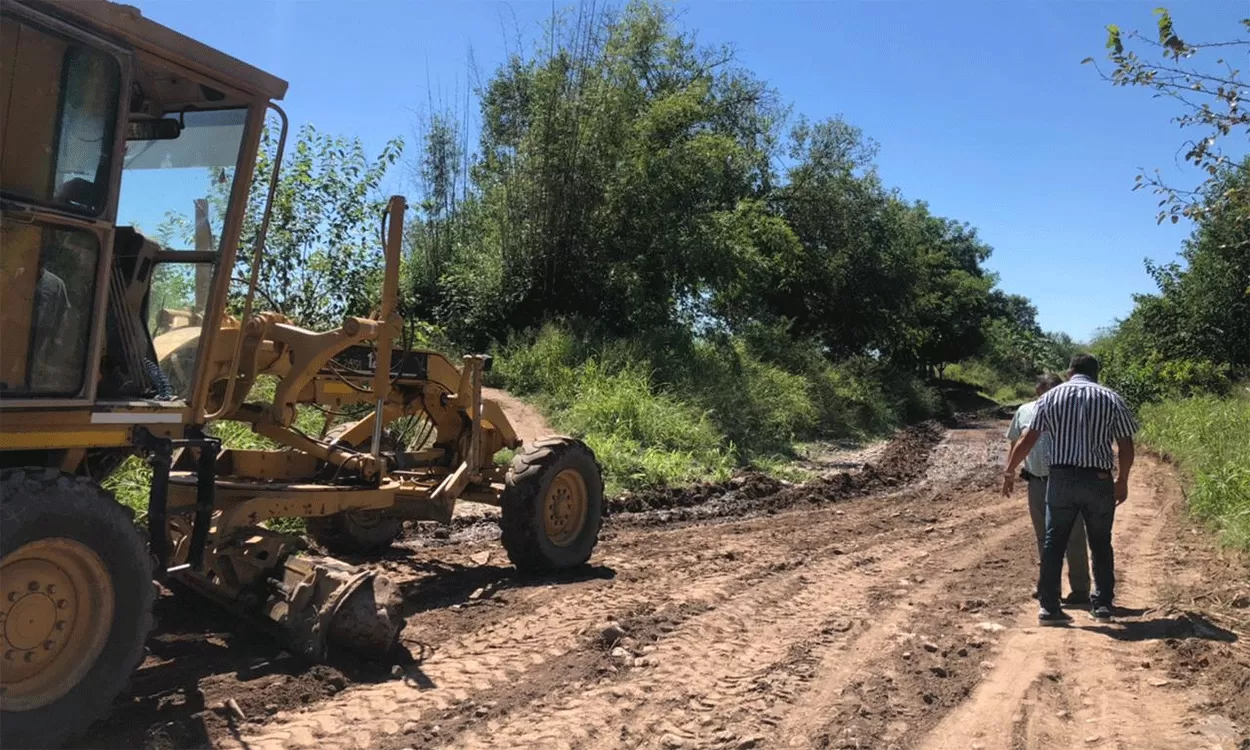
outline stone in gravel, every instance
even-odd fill
[[[414,721],[409,721],[404,724],[401,729],[401,734],[412,734],[416,733],[421,729],[418,723]]]
[[[935,653],[939,651],[939,647],[935,644],[931,642],[926,641],[922,645],[925,650],[931,653]]]
[[[486,716],[489,712],[489,708],[485,706],[480,706],[474,710],[474,717],[482,717]]]
[[[275,704],[266,704],[264,707],[265,712],[270,715],[276,714],[280,708]]]
[[[963,657],[967,657],[969,652],[966,648],[961,647],[956,652],[958,656]]]
[[[1094,744],[1100,741],[1101,737],[1097,735],[1087,736],[1085,739],[1085,743],[1090,744]]]
[[[661,743],[663,747],[675,750],[686,746],[685,740],[673,734],[666,734],[661,737]]]
[[[1070,715],[1068,711],[1064,710],[1059,710],[1061,711],[1056,712],[1056,717],[1060,719],[1067,719]]]
[[[903,652],[900,657],[904,659],[905,660],[909,660],[913,657],[911,652]]]
[[[827,628],[827,631],[840,632],[847,632],[853,627],[853,623],[850,619],[841,618],[831,623]]]
[[[439,527],[434,529],[432,533],[432,537],[438,539],[448,539],[450,536],[450,530],[445,527]]]
[[[478,600],[482,598],[487,593],[485,587],[474,589],[474,591],[468,596],[469,600]]]
[[[1161,687],[1170,684],[1170,680],[1163,678],[1153,678],[1147,681],[1149,685],[1156,687]]]
[[[1006,629],[1002,624],[989,621],[978,624],[980,628],[988,632],[1000,632]]]
[[[981,661],[979,667],[992,670],[995,666],[994,662],[988,661]]]
[[[629,657],[630,655],[629,651],[621,646],[617,646],[611,650],[611,656],[618,659],[623,658]]]
[[[625,636],[625,631],[619,623],[610,620],[600,631],[600,640],[606,644],[613,644]]]
[[[491,551],[484,551],[482,552],[476,553],[471,556],[471,560],[478,565],[485,565],[489,562],[491,555]]]
[[[948,671],[943,667],[939,666],[935,666],[930,668],[930,672],[936,676],[940,678],[944,678],[948,676]]]

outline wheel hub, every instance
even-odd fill
[[[106,641],[112,619],[113,599],[111,580],[100,558],[85,545],[69,539],[46,539],[26,544],[0,563],[0,704],[7,710],[28,710],[52,702],[73,687],[92,664]]]
[[[576,470],[566,469],[558,474],[552,481],[547,493],[544,504],[544,518],[547,536],[552,543],[561,547],[568,546],[577,538],[585,524],[588,510],[588,494],[584,480]]]

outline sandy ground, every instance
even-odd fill
[[[347,748],[975,748],[1013,750],[1024,748],[1250,748],[1250,582],[1244,562],[1221,554],[1181,514],[1182,495],[1169,466],[1141,458],[1115,528],[1121,611],[1115,622],[1101,625],[1078,610],[1071,628],[1038,628],[1031,597],[1037,558],[1022,487],[1009,499],[996,493],[1005,422],[990,420],[909,430],[862,462],[808,485],[788,486],[755,475],[688,490],[616,498],[591,566],[560,578],[521,581],[511,572],[490,519],[460,518],[449,534],[418,531],[376,564],[404,582],[407,622],[393,663],[306,665],[263,636],[186,597],[163,596],[158,606],[161,630],[128,695],[82,747]],[[223,701],[234,698],[242,717]]]

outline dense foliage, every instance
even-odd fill
[[[921,373],[981,352],[995,319],[1012,329],[999,337],[1034,331],[1032,307],[1007,304],[983,264],[991,250],[967,224],[933,215],[923,202],[911,202],[882,184],[873,163],[875,146],[859,129],[841,119],[813,122],[789,117],[777,94],[721,49],[704,48],[676,27],[666,7],[635,1],[618,14],[606,12],[556,20],[542,45],[515,55],[479,88],[481,136],[476,152],[464,153],[460,125],[447,116],[432,116],[417,170],[424,188],[419,219],[412,228],[408,275],[412,314],[438,323],[455,342],[478,347],[564,316],[592,323],[606,334],[634,338],[678,329],[703,342],[715,334],[741,336],[759,326],[813,346],[830,360],[866,356],[900,369]]]

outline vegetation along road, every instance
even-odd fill
[[[627,494],[616,499],[592,566],[572,578],[518,581],[498,548],[491,519],[464,517],[446,539],[415,528],[379,565],[403,585],[407,609],[402,652],[394,666],[341,663],[309,669],[265,637],[169,596],[161,599],[159,633],[125,703],[85,746],[267,748],[602,747],[1239,748],[1250,725],[1250,653],[1245,608],[1250,592],[1248,569],[1223,558],[1182,515],[1183,497],[1171,467],[1151,457],[1142,461],[1116,524],[1123,611],[1111,625],[1080,616],[1070,629],[1038,629],[1031,594],[1037,555],[1022,490],[1006,500],[996,491],[1005,419],[989,411],[942,424],[930,422],[906,429],[857,466],[858,454],[845,455],[847,468],[797,486],[753,474],[684,491]]]

